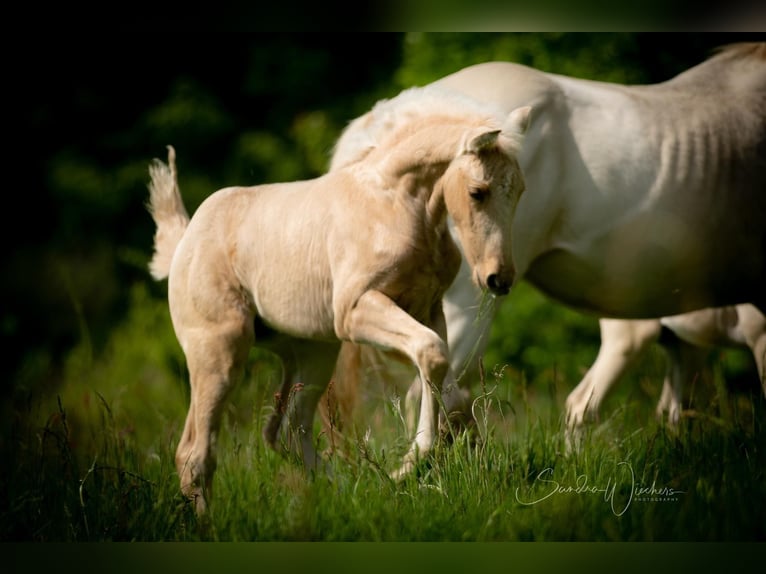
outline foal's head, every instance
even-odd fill
[[[515,278],[515,269],[512,258],[511,243],[511,225],[518,201],[525,187],[523,175],[516,157],[522,137],[529,123],[530,107],[524,107],[511,112],[501,129],[495,130],[480,128],[467,134],[455,159],[450,165],[441,180],[446,206],[453,219],[464,254],[473,272],[473,280],[483,289],[487,289],[497,296],[507,294]]]

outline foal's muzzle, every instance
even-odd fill
[[[493,273],[488,276],[486,280],[486,286],[494,295],[499,296],[507,295],[509,292],[511,287],[512,281],[505,278],[498,274]]]

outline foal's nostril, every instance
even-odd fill
[[[510,288],[509,283],[504,280],[497,274],[492,274],[487,277],[486,285],[494,294],[499,295],[505,295],[509,292]]]

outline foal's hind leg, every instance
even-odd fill
[[[240,379],[252,337],[246,322],[235,322],[226,324],[220,324],[186,333],[184,348],[190,377],[191,399],[183,434],[176,451],[176,464],[179,475],[182,492],[195,502],[197,514],[205,514],[212,495],[212,484],[216,463],[215,447],[221,420],[223,403],[232,386]]]
[[[313,424],[317,404],[330,381],[340,346],[340,342],[325,342],[297,339],[290,339],[276,347],[269,347],[282,358],[283,368],[283,380],[278,397],[278,405],[264,429],[264,437],[269,445],[277,449],[281,429],[283,441],[290,451],[299,456],[307,470],[319,466],[320,461],[314,445]]]

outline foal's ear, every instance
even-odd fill
[[[485,150],[497,145],[498,138],[501,130],[490,131],[484,132],[472,138],[465,146],[465,153],[478,153],[483,150]]]

